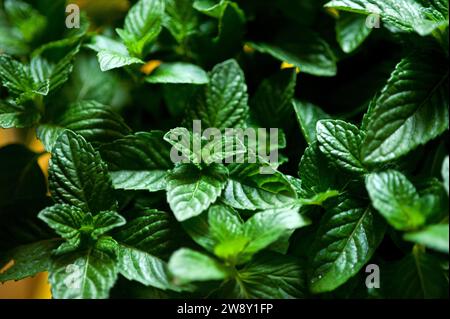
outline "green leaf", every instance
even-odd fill
[[[200,215],[187,220],[182,223],[182,226],[185,231],[196,243],[204,248],[210,252],[214,252],[214,248],[216,241],[212,236],[209,227],[208,215],[209,214],[205,213],[200,214]]]
[[[174,253],[171,257],[168,264],[169,270],[175,277],[176,280],[182,283],[186,282],[197,281],[224,280],[229,276],[229,271],[222,265],[207,255],[197,252],[187,248],[181,248]]]
[[[279,239],[290,230],[296,229],[308,225],[309,221],[305,219],[298,213],[298,209],[276,209],[257,213],[248,219],[245,223],[243,227],[244,236],[250,239],[242,253],[244,261],[248,256],[249,257],[272,244]]]
[[[303,198],[299,199],[299,202],[304,205],[321,205],[326,201],[329,199],[337,196],[340,195],[340,192],[335,190],[330,190],[317,194],[310,198]]]
[[[295,91],[297,74],[295,69],[286,69],[278,72],[278,73],[263,81],[258,88],[251,102],[252,111],[259,124],[263,127],[285,127],[286,122],[288,121],[292,114],[292,102]]]
[[[57,204],[43,210],[39,213],[38,217],[42,220],[49,226],[59,235],[64,238],[70,240],[76,237],[79,233],[80,229],[83,225],[85,213],[78,208],[73,206],[62,204]]]
[[[119,245],[118,258],[118,265],[120,273],[129,280],[135,280],[147,286],[151,286],[160,289],[164,290],[168,289],[173,290],[180,290],[171,281],[168,274],[167,265],[163,260],[150,254],[132,247],[130,247],[123,245]]]
[[[17,104],[13,102],[4,101],[0,101],[0,128],[25,128],[33,126],[39,122],[41,115],[38,110],[31,106],[26,107]]]
[[[196,32],[196,28],[198,23],[198,19],[193,7],[193,0],[166,0],[166,13],[164,17],[163,24],[169,31],[178,43],[182,44],[184,40]]]
[[[301,72],[318,76],[335,76],[337,71],[336,59],[332,51],[327,43],[317,35],[312,32],[306,32],[296,36],[295,42],[288,42],[281,38],[278,43],[273,44],[265,43],[249,43],[251,47],[259,52],[268,54],[277,59],[291,64],[299,68]]]
[[[111,143],[103,145],[100,149],[101,156],[108,164],[114,187],[117,189],[140,190],[157,191],[166,189],[166,182],[165,178],[169,169],[174,166],[170,158],[170,149],[164,141],[162,132],[156,131],[150,132],[140,132],[118,139]]]
[[[382,288],[384,294],[387,298],[398,299],[427,299],[448,298],[448,281],[439,259],[432,255],[421,251],[418,247],[414,247],[413,252],[399,261],[384,265],[385,275],[380,277],[381,281],[380,287]]]
[[[232,289],[227,295],[233,298],[258,299],[282,299],[305,298],[307,294],[307,287],[305,277],[305,272],[299,260],[293,257],[272,253],[265,253],[259,255],[241,270],[239,271],[238,280],[234,281]]]
[[[357,49],[367,38],[370,34],[372,30],[366,23],[367,17],[353,14],[342,13],[338,19],[336,25],[336,32],[337,40],[342,49],[346,53],[350,53]]]
[[[171,144],[173,146],[172,150],[176,150],[180,153],[177,154],[179,162],[184,163],[188,163],[201,164],[201,158],[202,138],[198,132],[192,133],[187,129],[183,127],[178,127],[171,130],[164,135],[164,140]]]
[[[367,163],[381,163],[398,158],[443,133],[448,127],[448,109],[449,105],[447,92],[448,82],[448,69],[438,57],[430,61],[425,54],[414,54],[402,60],[397,66],[377,100],[369,119],[366,138],[362,150],[363,160]]]
[[[137,217],[127,222],[128,223],[113,234],[114,238],[124,245],[136,248],[136,249],[161,258],[166,258],[174,250],[179,247],[180,231],[176,222],[169,213],[164,212],[152,209],[147,209]]]
[[[366,15],[375,14],[380,16],[384,22],[385,22],[396,30],[408,32],[416,32],[423,36],[430,34],[436,27],[445,26],[445,22],[437,23],[429,19],[425,12],[425,8],[417,1],[413,0],[386,0],[380,1],[350,0],[333,0],[326,4],[325,6],[347,11],[365,14]]]
[[[331,118],[331,116],[326,113],[321,109],[317,106],[308,102],[295,100],[293,105],[303,136],[308,144],[313,143],[316,139],[316,125],[318,121],[324,119]]]
[[[444,160],[442,166],[441,172],[444,184],[444,186],[447,192],[447,196],[449,193],[449,156],[447,156]]]
[[[299,176],[301,180],[301,185],[302,193],[305,198],[311,198],[319,194],[324,193],[330,190],[335,190],[337,184],[335,180],[339,177],[334,174],[329,172],[335,171],[334,167],[330,164],[323,153],[319,150],[319,146],[317,142],[313,142],[305,151],[299,165]]]
[[[225,185],[228,174],[226,167],[220,164],[214,164],[201,170],[192,164],[181,164],[172,170],[167,178],[167,200],[178,221],[183,221],[198,215],[208,208],[220,195]]]
[[[52,287],[52,296],[56,299],[103,299],[108,298],[110,289],[114,284],[117,278],[118,270],[115,259],[108,254],[96,248],[92,248],[85,251],[78,251],[63,255],[54,259],[50,266],[49,275],[49,281]]]
[[[228,60],[215,66],[211,72],[210,77],[210,81],[206,88],[200,92],[195,101],[194,99],[189,115],[187,128],[193,125],[189,121],[198,119],[202,121],[202,125],[206,127],[222,129],[240,127],[244,125],[248,115],[248,102],[247,88],[243,72],[235,60]]]
[[[92,43],[86,46],[99,53],[97,55],[100,66],[101,71],[105,72],[115,68],[119,68],[130,65],[135,64],[143,64],[144,62],[140,59],[135,57],[131,57],[125,45],[117,41],[108,38],[103,36],[96,36],[92,38]]]
[[[204,70],[197,66],[189,63],[178,62],[176,63],[163,63],[154,71],[150,75],[145,78],[145,81],[151,83],[161,83],[184,84],[205,84],[209,82],[208,76]]]
[[[0,282],[2,283],[11,280],[19,280],[36,275],[38,273],[43,272],[48,270],[51,259],[51,255],[58,242],[54,240],[45,240],[34,243],[17,247],[12,250],[5,253],[7,260],[13,260],[14,264],[4,272],[0,272]]]
[[[293,203],[296,198],[296,194],[291,185],[285,176],[279,172],[274,172],[274,174],[260,174],[260,166],[253,164],[234,164],[229,167],[230,173],[230,177],[225,188],[222,198],[227,204],[234,208],[250,210],[267,209],[288,205]]]
[[[363,132],[353,125],[339,120],[322,120],[317,123],[316,132],[320,150],[332,161],[341,167],[351,172],[362,174],[366,172],[366,168],[362,162],[360,152],[362,142],[365,136]]]
[[[99,154],[93,148],[83,137],[70,131],[65,131],[59,137],[52,151],[52,157],[50,161],[49,172],[49,186],[52,196],[57,203],[74,205],[85,212],[90,212],[95,214],[101,211],[111,210],[115,211],[117,206],[116,201],[113,196],[113,190],[111,180],[108,173],[106,165],[101,159]]]
[[[50,92],[54,91],[63,85],[68,79],[73,69],[73,65],[72,63],[75,57],[78,53],[81,45],[77,44],[72,48],[59,60],[51,60],[44,57],[44,52],[40,55],[34,56],[30,62],[30,70],[36,86],[40,87],[48,85],[47,92],[43,92],[38,94],[46,95]]]
[[[43,143],[47,150],[51,151],[59,136],[67,129],[71,130],[84,137],[89,142],[95,144],[110,142],[123,137],[131,132],[130,128],[125,123],[121,116],[112,110],[110,106],[103,105],[94,101],[82,101],[72,104],[61,110],[56,110],[53,114],[49,115],[48,122],[40,125],[37,130],[37,136]]]
[[[208,231],[213,238],[218,242],[224,242],[243,236],[243,222],[239,214],[230,208],[226,206],[222,205],[214,205],[209,208],[208,213],[208,223],[209,229]]]
[[[10,56],[1,53],[0,58],[0,81],[4,87],[5,87],[9,90],[11,94],[17,95],[26,94],[32,94],[37,92],[37,88],[30,73],[29,67],[15,60]]]
[[[94,216],[93,221],[93,227],[92,238],[96,239],[105,234],[111,230],[118,227],[125,225],[126,219],[116,212],[112,211],[103,211]]]
[[[412,230],[423,225],[427,215],[425,206],[426,202],[422,202],[414,186],[404,175],[397,171],[390,170],[382,173],[374,173],[367,176],[366,181],[366,187],[373,205],[393,227],[399,230]]]
[[[218,18],[222,17],[225,10],[227,6],[230,1],[226,1],[222,0],[217,3],[217,1],[211,0],[196,0],[193,4],[193,8],[198,11],[204,14],[214,18]]]
[[[79,50],[78,44],[61,59],[54,62],[48,60],[41,56],[34,56],[31,60],[30,65],[25,65],[4,54],[0,55],[0,80],[5,87],[7,87],[11,94],[18,96],[16,102],[19,104],[24,101],[34,99],[36,95],[41,95],[45,96],[60,87],[68,78],[72,70],[72,61]]]
[[[310,269],[309,280],[310,288],[313,293],[318,293],[331,291],[345,283],[349,279],[355,275],[370,259],[383,238],[385,229],[383,222],[373,210],[364,203],[362,203],[350,198],[342,200],[335,208],[328,210],[322,219],[313,244],[313,256],[310,261]]]
[[[25,42],[29,42],[33,40],[43,32],[46,26],[47,22],[45,16],[42,15],[29,4],[25,2],[17,0],[5,0],[4,3],[5,11],[9,19],[14,26],[19,30]]]
[[[128,98],[128,91],[122,80],[113,72],[102,72],[98,67],[98,63],[96,57],[90,55],[82,55],[78,56],[74,63],[73,72],[67,84],[62,89],[62,93],[70,103],[84,101],[92,100],[104,105],[110,105],[115,111],[124,105]]]
[[[147,53],[149,44],[158,36],[161,30],[164,13],[165,1],[161,0],[139,0],[129,11],[125,19],[124,29],[116,29],[117,32],[124,42],[131,54],[139,58],[143,58]]]
[[[444,253],[449,253],[449,223],[445,224],[440,224],[432,225],[428,226],[421,230],[414,232],[408,233],[404,235],[404,239],[410,241],[417,243]]]

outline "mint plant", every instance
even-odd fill
[[[441,0],[341,0],[323,1],[131,0],[129,10],[109,16],[96,7],[81,7],[80,29],[67,29],[65,22],[65,0],[0,0],[0,127],[34,134],[45,151],[35,152],[27,142],[0,147],[0,282],[19,280],[47,271],[53,298],[409,298],[448,298],[449,209],[448,132],[449,115],[448,2]],[[379,268],[379,285],[372,285],[368,277],[373,266]],[[47,171],[38,164],[46,154],[51,154]]]

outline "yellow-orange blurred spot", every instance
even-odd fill
[[[5,266],[0,269],[0,274],[5,272],[9,269],[14,265],[14,260],[12,260],[8,262]]]
[[[300,69],[299,67],[295,67],[294,65],[289,63],[285,61],[283,62],[282,63],[280,67],[282,69],[286,69],[295,68],[297,74],[300,73]]]
[[[243,47],[243,51],[248,54],[250,54],[255,52],[255,49],[250,46],[251,45],[245,44]]]
[[[51,291],[51,287],[48,281],[48,272],[42,272],[44,273],[39,273],[36,277],[36,279],[35,286],[33,290],[32,297],[30,298],[37,299],[51,299],[52,297]]]
[[[90,0],[71,0],[70,3],[76,4],[82,9],[87,11],[91,11],[95,13],[101,11],[127,11],[130,5],[129,0],[98,0],[94,1]]]
[[[159,60],[150,60],[141,67],[140,71],[145,74],[148,75],[150,74],[163,63]]]
[[[50,153],[47,153],[38,157],[38,163],[45,176],[48,177],[48,170],[49,160],[51,156]],[[32,139],[29,145],[30,149],[37,153],[41,153],[45,151],[45,148],[41,141],[37,139],[37,138],[34,134],[31,139]]]
[[[339,18],[340,14],[339,16],[339,11],[334,8],[326,8],[326,12],[335,18]]]

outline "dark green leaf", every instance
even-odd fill
[[[52,152],[52,157],[50,161],[49,174],[49,185],[52,196],[57,203],[74,205],[85,212],[90,212],[95,214],[101,211],[112,210],[116,210],[116,201],[113,195],[113,190],[111,180],[108,173],[106,165],[101,159],[99,154],[93,148],[83,137],[70,131],[65,131],[59,137]]]
[[[310,288],[313,293],[319,293],[333,290],[343,284],[360,270],[370,259],[384,236],[385,227],[383,222],[373,210],[364,203],[349,198],[343,200],[334,208],[328,211],[321,221],[313,246],[313,256],[310,262],[310,269],[309,280]]]
[[[445,62],[438,58],[431,61],[427,60],[427,54],[414,54],[402,60],[397,66],[388,82],[375,103],[369,119],[367,134],[362,151],[363,160],[367,163],[378,163],[396,159],[421,145],[426,143],[445,131],[448,127],[448,113],[449,103],[447,91],[448,83],[448,69]]]

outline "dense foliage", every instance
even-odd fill
[[[53,298],[106,298],[111,297],[168,298],[448,298],[449,208],[448,141],[448,1],[444,0],[195,0],[146,0],[126,1],[73,1],[81,6],[80,28],[66,28],[66,0],[4,0],[0,8],[0,127],[33,130],[47,152],[35,153],[23,145],[8,145],[0,150],[0,270],[0,282],[19,280],[48,270]],[[277,141],[268,143],[271,150],[279,151],[278,160],[237,163],[217,162],[236,154],[238,150],[214,153],[209,140],[192,132],[192,120],[200,120],[203,128],[280,128]],[[200,153],[176,142],[170,136],[175,133],[201,146]],[[48,174],[42,171],[36,160],[51,152]],[[230,137],[226,142],[247,149],[251,141]],[[171,157],[172,146],[185,160],[175,165]],[[261,167],[272,169],[272,174],[262,174]]]

